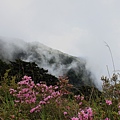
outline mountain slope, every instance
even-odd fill
[[[94,83],[92,81],[91,72],[86,69],[86,61],[81,58],[74,57],[67,54],[61,52],[57,50],[55,50],[37,42],[27,43],[23,41],[17,40],[12,40],[0,39],[0,59],[1,59],[7,62],[17,60],[15,59],[20,59],[24,61],[30,62],[34,62],[40,67],[48,70],[49,73],[55,75],[56,77],[61,76],[67,76],[72,84],[78,87],[82,85],[94,85]]]

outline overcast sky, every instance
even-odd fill
[[[120,70],[120,51],[119,53],[120,45],[120,0],[0,0],[0,37],[15,38],[21,39],[27,41],[38,41],[48,46],[74,56],[83,57],[88,60],[88,66],[93,72],[95,70],[96,76],[107,75],[107,72],[106,65],[108,65],[111,73],[113,70],[110,53],[108,48],[105,45],[104,40],[108,43],[111,49],[113,56],[115,64],[116,70]]]

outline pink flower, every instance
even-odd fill
[[[120,115],[120,111],[118,111],[119,116]]]
[[[91,108],[89,107],[87,108],[86,106],[86,108],[82,110],[79,112],[78,113],[79,120],[93,120],[93,112]]]
[[[109,118],[105,118],[105,120],[111,120]]]
[[[82,105],[82,102],[80,102],[79,105]]]
[[[30,111],[30,113],[33,113],[36,109],[37,108],[32,108]]]
[[[75,95],[74,98],[75,96],[76,100],[80,100],[81,99],[80,95]]]
[[[11,93],[9,94],[14,94],[16,91],[17,93],[17,91],[11,88],[10,88],[9,92]]]
[[[93,116],[93,112],[91,108],[89,107],[87,110],[87,112],[91,118]]]
[[[74,118],[71,118],[71,120],[78,120],[80,119],[76,117],[72,117]]]
[[[55,89],[58,89],[58,86],[56,86]]]
[[[15,115],[11,115],[11,118],[14,119],[15,117]]]
[[[36,107],[31,109],[30,112],[31,113],[36,112],[40,112],[41,106],[42,105],[40,105],[36,106]]]
[[[35,84],[39,87],[41,86],[39,83]]]
[[[84,100],[84,96],[81,96],[81,100]]]
[[[110,100],[106,100],[106,104],[111,105],[112,103],[112,101]]]
[[[44,99],[45,102],[49,100],[51,97],[52,96],[48,96],[45,98]]]
[[[40,105],[45,104],[47,103],[44,101],[40,101],[39,104],[42,104]]]
[[[64,115],[67,115],[67,112],[64,112]]]
[[[15,103],[19,103],[20,101],[19,100],[15,100]]]

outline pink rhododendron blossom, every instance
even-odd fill
[[[120,115],[120,111],[118,111],[119,116]]]
[[[58,86],[56,86],[55,89],[58,89]]]
[[[31,103],[35,103],[36,99],[36,94],[33,89],[35,86],[34,82],[33,82],[31,78],[32,77],[24,76],[22,80],[23,81],[18,82],[19,87],[17,87],[17,90],[12,89],[8,90],[10,91],[10,95],[11,94],[16,97],[16,98],[15,102],[18,103],[18,102],[22,103],[26,103],[30,104]]]
[[[81,100],[84,100],[84,96],[81,96]]]
[[[64,112],[64,115],[67,115],[67,112]]]
[[[92,109],[89,107],[90,108],[86,108],[88,109],[86,110],[89,116],[92,117],[93,115]]]
[[[41,108],[41,106],[39,105],[35,107],[30,110],[30,113],[36,112],[40,112]]]
[[[37,108],[32,108],[30,111],[30,113],[33,113],[36,109]]]
[[[76,117],[72,117],[74,118],[71,118],[71,120],[78,120],[80,119]]]
[[[40,100],[39,104],[43,105],[47,103],[45,101],[41,101]]]
[[[120,108],[120,105],[117,107]]]
[[[106,104],[111,105],[112,103],[112,101],[110,100],[106,100]]]
[[[76,100],[80,100],[81,99],[80,95],[75,95],[74,98],[75,96]]]
[[[82,102],[80,102],[79,105],[82,105]]]
[[[86,108],[82,110],[79,112],[78,111],[78,116],[79,120],[93,120],[93,112],[91,108],[89,107],[87,108]]]
[[[105,118],[105,120],[111,120],[109,118]]]
[[[17,92],[17,91],[11,88],[10,88],[9,92],[11,93],[9,94],[13,94]]]

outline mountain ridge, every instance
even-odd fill
[[[0,39],[0,59],[4,59],[6,61],[15,61],[16,59],[20,59],[27,62],[34,62],[40,67],[48,70],[49,73],[56,76],[57,77],[65,75],[66,76],[70,79],[70,83],[71,83],[76,86],[87,85],[94,85],[92,76],[91,75],[92,73],[88,70],[86,68],[86,62],[84,59],[75,57],[70,55],[48,47],[38,42],[33,42],[29,43],[22,41],[23,42],[17,41],[19,42],[9,41],[9,42],[6,40]]]

